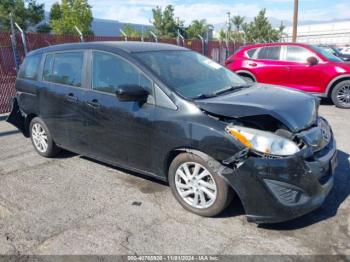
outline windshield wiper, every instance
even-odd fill
[[[217,95],[214,93],[210,93],[212,94],[199,94],[199,95],[192,98],[193,99],[205,99],[214,97]]]
[[[229,92],[233,91],[237,91],[244,88],[248,88],[252,85],[246,84],[242,84],[244,85],[239,85],[231,86],[227,88],[217,91],[214,94],[215,96],[223,94]]]
[[[199,94],[199,95],[192,98],[193,99],[205,99],[215,97],[222,94],[233,91],[237,91],[241,89],[250,87],[252,85],[243,84],[245,85],[240,85],[230,86],[230,87],[219,90],[213,93],[209,93]]]

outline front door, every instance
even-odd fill
[[[107,161],[121,166],[134,168],[146,171],[151,171],[151,164],[152,156],[151,151],[154,111],[155,109],[153,95],[153,83],[137,68],[123,58],[114,54],[104,52],[92,51],[92,58],[91,68],[92,80],[91,89],[86,95],[85,102],[88,107],[86,112],[88,135],[90,139],[90,155],[95,157],[103,161]],[[117,87],[121,85],[133,85],[133,84],[142,86],[150,93],[148,102],[140,104],[139,102],[122,102],[117,99],[115,92]]]
[[[300,46],[288,45],[285,49],[283,53],[284,54],[282,59],[286,70],[285,72],[284,81],[283,85],[289,87],[297,89],[308,92],[322,92],[324,85],[322,81],[323,77],[325,64],[319,58],[319,64],[315,65],[309,65],[307,61],[308,57],[317,57],[317,55],[305,48]]]

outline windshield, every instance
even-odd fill
[[[328,51],[325,49],[324,48],[312,45],[311,47],[317,52],[319,53],[330,61],[333,62],[343,62],[343,60],[342,60],[333,54],[332,52]]]
[[[195,52],[187,51],[160,51],[136,53],[137,58],[165,83],[176,92],[189,99],[204,98],[217,95],[225,90],[232,91],[236,88],[248,86],[247,82],[242,79],[238,76],[224,67],[205,57]]]

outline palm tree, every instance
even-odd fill
[[[207,31],[209,26],[211,26],[209,23],[208,25],[206,19],[202,19],[200,20],[193,20],[191,24],[187,29],[186,31],[189,38],[197,38],[198,36],[199,35],[204,36],[204,35]]]
[[[239,32],[243,23],[244,23],[245,18],[242,16],[236,15],[238,16],[234,16],[231,20],[232,24],[234,24],[236,28],[236,31]]]

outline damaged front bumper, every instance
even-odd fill
[[[245,209],[248,221],[259,223],[273,223],[285,221],[301,216],[317,208],[322,204],[332,188],[334,180],[333,175],[337,164],[336,149],[336,143],[333,134],[328,144],[321,150],[314,152],[311,147],[306,148],[295,155],[289,157],[272,159],[255,156],[248,154],[247,158],[234,166],[226,165],[222,168],[220,173],[236,192],[239,196]]]

